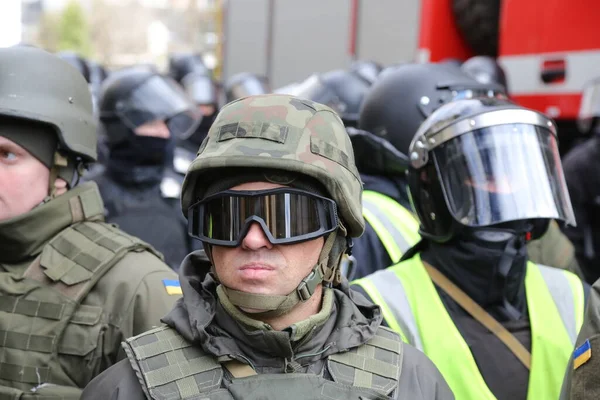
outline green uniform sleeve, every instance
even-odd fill
[[[565,383],[571,399],[576,400],[600,399],[600,280],[594,283],[590,292],[587,309],[583,325],[577,341],[577,348],[589,342],[591,350],[590,357],[585,354],[578,360],[574,360],[574,366],[578,367],[570,371]]]
[[[564,233],[563,234],[558,225],[555,221],[551,221],[547,231],[542,237],[536,240],[532,241],[528,244],[528,251],[529,259],[535,263],[549,266],[568,270],[583,279],[583,276],[575,256],[575,250],[573,245]]]
[[[94,289],[94,294],[91,298],[95,299],[103,304],[107,320],[103,352],[107,367],[124,358],[125,354],[121,346],[121,342],[128,337],[134,336],[161,324],[160,319],[170,311],[181,295],[168,293],[165,281],[171,286],[170,292],[173,293],[173,285],[178,282],[177,274],[155,255],[149,252],[130,252],[113,267],[98,283]]]
[[[455,398],[453,393],[437,368],[427,356],[418,350],[405,343],[403,345],[403,357],[401,370],[400,381],[394,397],[397,400],[410,400],[414,399],[431,400],[454,400]]]

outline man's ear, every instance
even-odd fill
[[[57,178],[54,183],[55,191],[55,196],[58,196],[63,194],[67,192],[68,188],[68,184],[65,180],[61,178]]]

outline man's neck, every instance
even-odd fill
[[[282,330],[301,321],[303,321],[320,312],[322,306],[323,290],[322,284],[315,289],[315,293],[305,302],[297,304],[290,312],[278,317],[268,318],[255,318],[271,326],[275,330]],[[247,314],[251,317],[252,317],[252,314]]]

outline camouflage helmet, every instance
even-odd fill
[[[0,49],[0,115],[47,123],[56,129],[60,149],[87,162],[97,160],[97,138],[91,96],[87,82],[78,70],[56,56],[37,48],[21,46]]]
[[[207,188],[218,175],[217,170],[223,168],[266,168],[300,173],[313,178],[321,183],[338,206],[340,216],[350,237],[359,237],[365,229],[361,203],[362,185],[355,164],[352,146],[341,120],[333,110],[321,104],[283,94],[268,94],[248,97],[230,103],[222,108],[201,147],[196,158],[190,165],[183,184],[182,195],[182,207],[184,214],[197,198],[202,198]]]

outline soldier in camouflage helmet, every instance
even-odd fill
[[[350,142],[341,121],[332,109],[317,103],[285,95],[274,94],[248,97],[229,104],[222,109],[189,169],[183,186],[182,205],[188,219],[190,233],[202,240],[212,265],[202,265],[199,252],[190,254],[183,264],[180,275],[184,298],[164,320],[166,325],[127,340],[124,344],[129,359],[107,370],[85,389],[82,399],[246,399],[250,398],[331,399],[453,399],[452,395],[442,377],[427,358],[402,342],[396,334],[381,326],[381,309],[349,290],[348,283],[339,273],[340,258],[350,249],[351,238],[359,236],[365,227],[361,212],[361,187]]]
[[[158,324],[160,318],[169,311],[178,297],[176,276],[149,245],[103,222],[103,204],[95,183],[76,185],[84,165],[96,160],[96,127],[93,119],[91,98],[86,82],[76,69],[49,53],[30,47],[0,48],[0,399],[79,399],[83,387],[96,375],[126,355],[119,344],[125,338],[142,332]]]

